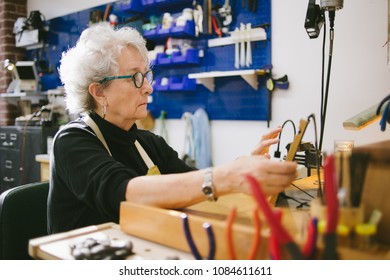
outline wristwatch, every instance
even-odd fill
[[[202,186],[202,191],[209,201],[217,201],[217,197],[215,196],[213,183],[212,176],[212,168],[207,168],[204,174],[204,180]]]

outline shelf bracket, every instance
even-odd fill
[[[215,88],[214,77],[209,77],[205,78],[197,78],[197,83],[201,84],[206,87],[209,91],[214,92],[215,90]]]
[[[241,76],[253,89],[257,90],[258,88],[258,83],[257,74],[244,74],[246,75],[241,75]]]
[[[257,90],[258,88],[258,76],[266,74],[269,71],[262,69],[253,69],[249,70],[245,70],[225,71],[215,71],[203,73],[192,73],[187,76],[192,79],[196,79],[198,84],[202,84],[209,90],[214,93],[215,87],[214,79],[217,77],[240,76],[254,89]]]

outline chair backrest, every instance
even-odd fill
[[[42,236],[47,235],[47,201],[49,186],[49,182],[42,182],[32,183],[16,187],[3,192],[0,196],[0,259],[6,260],[25,259],[31,259],[28,253],[28,244],[30,239]]]

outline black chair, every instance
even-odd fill
[[[25,260],[32,259],[28,253],[28,244],[30,239],[47,235],[47,201],[49,186],[48,181],[42,182],[32,183],[16,187],[3,192],[0,196],[0,259],[7,260],[15,260],[20,259]]]

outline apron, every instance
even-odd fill
[[[148,168],[148,171],[146,175],[161,175],[161,174],[157,166],[153,162],[148,155],[138,140],[135,140],[135,145],[137,149]],[[105,147],[111,157],[112,155],[106,142],[100,130],[95,122],[89,115],[83,117],[84,120],[87,125],[90,126],[95,133],[98,138],[102,143]]]

